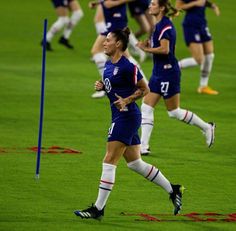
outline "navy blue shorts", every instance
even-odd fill
[[[69,2],[74,1],[72,0],[52,0],[52,2],[55,8],[63,6],[61,7],[68,7]]]
[[[149,5],[149,1],[138,1],[140,0],[128,3],[128,5],[131,16],[140,15],[144,14],[147,9],[148,9]]]
[[[140,144],[140,139],[138,134],[138,130],[141,125],[141,114],[137,114],[133,115],[123,116],[115,119],[112,123],[109,129],[108,134],[108,142],[115,141],[119,141],[127,145],[127,146],[136,145]]]
[[[190,43],[202,43],[207,42],[212,40],[212,38],[208,27],[207,26],[203,26],[199,28],[195,28],[190,26],[183,26],[184,36],[186,45],[189,46]]]
[[[180,72],[173,72],[173,71],[168,74],[168,75],[161,76],[155,77],[157,76],[152,75],[149,81],[149,84],[150,92],[156,93],[160,95],[165,99],[167,99],[179,93],[180,93]]]

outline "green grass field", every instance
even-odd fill
[[[116,183],[107,205],[104,220],[100,222],[93,220],[82,220],[74,216],[73,211],[87,206],[96,199],[101,170],[101,163],[104,155],[107,130],[110,124],[110,113],[107,99],[93,100],[90,96],[93,92],[93,83],[99,77],[94,64],[90,60],[90,49],[96,35],[93,23],[93,12],[87,8],[87,1],[80,1],[86,15],[72,35],[71,41],[77,48],[73,51],[67,50],[57,43],[59,36],[54,39],[52,45],[56,52],[47,53],[44,126],[43,131],[43,147],[49,147],[54,145],[81,150],[83,154],[42,154],[41,160],[40,181],[35,180],[36,155],[26,149],[37,145],[39,116],[42,50],[39,45],[43,32],[43,19],[48,18],[50,26],[56,17],[50,1],[30,0],[19,1],[10,0],[1,2],[0,70],[0,151],[0,231],[41,230],[45,231],[60,230],[65,231],[80,230],[84,231],[91,230],[141,230],[149,231],[154,230],[205,231],[236,230],[236,222],[217,221],[213,222],[195,222],[183,216],[171,217],[172,205],[164,191],[127,169],[124,159],[120,162],[117,172]],[[220,213],[225,217],[229,214],[236,213],[236,176],[235,140],[236,132],[236,109],[235,104],[236,94],[235,47],[236,35],[232,21],[234,17],[233,0],[218,1],[222,14],[218,18],[209,9],[207,13],[210,28],[214,38],[216,56],[210,84],[221,93],[217,96],[205,96],[196,94],[199,78],[198,68],[184,70],[182,74],[182,90],[181,101],[182,107],[193,111],[207,121],[215,121],[217,125],[215,145],[210,149],[206,148],[204,138],[198,129],[168,118],[163,102],[156,109],[155,126],[151,142],[152,154],[143,159],[157,166],[174,183],[183,183],[188,190],[184,193],[182,214],[197,213]],[[178,33],[177,56],[181,58],[189,55],[182,38],[181,23],[182,16],[174,20]],[[140,215],[122,216],[121,212],[133,214],[154,214],[156,218],[168,216],[164,222],[145,221]],[[148,59],[142,66],[147,76],[151,74],[152,62]],[[136,27],[131,19],[131,26]]]

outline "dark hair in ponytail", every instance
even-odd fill
[[[170,4],[172,3],[168,0],[158,0],[159,6],[161,7],[165,7],[165,11],[164,12],[166,16],[170,17],[175,16],[177,15],[179,11]]]
[[[116,41],[121,41],[122,43],[122,51],[125,51],[127,48],[129,40],[130,30],[127,26],[126,28],[122,29],[124,30],[118,29],[111,32],[114,36],[116,39]]]

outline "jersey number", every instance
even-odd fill
[[[161,92],[163,93],[167,93],[168,91],[169,86],[169,82],[161,82]]]
[[[113,129],[115,125],[115,123],[112,123],[108,131],[108,136],[112,136],[111,135],[113,131]]]

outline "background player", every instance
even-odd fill
[[[173,24],[167,16],[177,15],[177,10],[171,6],[169,0],[151,0],[149,13],[156,17],[156,22],[155,28],[151,40],[151,44],[148,42],[141,42],[137,45],[145,51],[153,54],[153,58],[154,64],[152,74],[149,83],[150,92],[144,97],[142,107],[141,105],[142,118],[141,154],[146,155],[150,153],[149,142],[154,122],[154,108],[163,96],[168,113],[171,118],[175,118],[188,124],[194,125],[200,128],[204,133],[206,138],[206,142],[209,147],[214,143],[214,134],[215,124],[205,122],[195,114],[193,112],[180,108],[180,75],[181,75],[178,63],[175,57],[176,32]]]
[[[53,38],[56,34],[57,33],[64,28],[63,34],[60,38],[58,42],[66,47],[70,49],[71,49],[75,48],[69,43],[69,39],[72,32],[75,26],[76,26],[83,16],[83,12],[77,0],[52,0],[52,2],[55,8],[56,13],[58,17],[57,21],[53,23],[46,35],[46,48],[48,51],[52,51],[51,42]],[[69,18],[69,12],[67,11],[71,11],[71,15]]]
[[[180,68],[190,67],[199,65],[201,73],[200,78],[199,88],[197,89],[198,93],[204,94],[217,95],[218,91],[214,90],[208,86],[209,76],[211,72],[214,58],[214,48],[211,34],[207,25],[207,21],[205,15],[205,11],[206,7],[213,9],[217,17],[220,13],[218,6],[215,4],[205,0],[176,0],[176,8],[185,11],[185,17],[183,23],[182,23],[185,41],[185,42],[188,47],[192,57],[186,58],[179,61]]]

